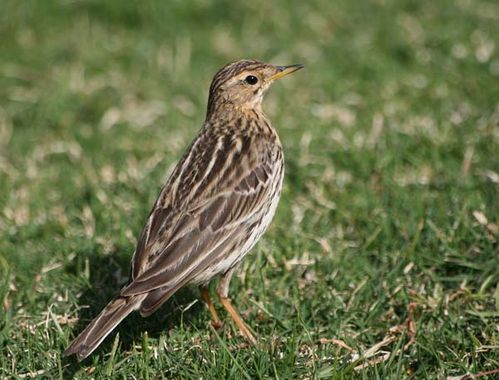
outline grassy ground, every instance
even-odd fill
[[[279,378],[439,379],[499,369],[499,255],[498,251],[499,119],[499,6],[493,0],[427,1],[378,0],[374,1],[241,2],[173,1],[2,1],[0,16],[0,324],[0,378]],[[132,314],[90,358],[80,364],[60,355],[68,343],[118,290],[128,276],[128,263],[142,225],[164,179],[202,123],[210,78],[223,63],[247,56],[281,64],[305,63],[306,69],[274,86],[264,105],[283,139],[287,162],[284,194],[274,223],[232,283],[231,294],[261,341],[257,348],[246,348],[230,322],[217,334],[209,326],[209,316],[193,289],[185,289],[148,320]]]

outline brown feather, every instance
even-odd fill
[[[64,352],[65,356],[76,354],[79,361],[90,355],[113,329],[119,323],[134,310],[138,308],[145,296],[141,296],[123,297],[119,297],[110,302],[101,312],[80,334],[70,345]]]

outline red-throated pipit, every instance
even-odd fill
[[[129,283],[120,292],[66,349],[65,355],[76,354],[79,361],[91,354],[107,335],[133,310],[139,310],[142,316],[149,316],[180,288],[189,284],[200,285],[203,300],[208,304],[214,326],[222,324],[208,293],[208,284],[214,277],[221,276],[217,291],[221,302],[244,336],[254,344],[256,340],[228,298],[229,283],[235,270],[269,225],[274,215],[280,196],[284,172],[282,147],[278,136],[262,109],[262,99],[265,92],[274,81],[303,67],[302,65],[276,66],[252,60],[242,60],[226,65],[216,74],[210,86],[206,120],[198,134],[168,179],[151,211],[134,253]]]

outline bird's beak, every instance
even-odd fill
[[[277,72],[268,79],[271,81],[275,81],[273,80],[279,79],[298,70],[303,68],[305,66],[301,64],[294,64],[296,65],[282,66],[276,66]]]

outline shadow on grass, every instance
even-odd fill
[[[157,338],[166,331],[177,328],[183,323],[189,324],[196,320],[196,316],[205,309],[202,302],[195,303],[185,314],[182,309],[200,296],[195,287],[188,287],[180,290],[164,303],[161,308],[152,315],[143,319],[138,312],[133,312],[119,324],[93,353],[83,361],[83,365],[91,360],[92,356],[110,352],[117,332],[120,334],[120,350],[130,350],[133,344],[141,343],[144,331],[150,338]],[[86,289],[79,298],[80,309],[78,322],[73,326],[73,339],[82,331],[119,292],[126,282],[118,283],[123,279],[121,273],[128,273],[130,256],[114,253],[106,256],[98,254],[85,255],[80,261],[73,264],[66,269],[68,273],[78,273],[77,267],[82,265],[83,261],[87,258],[89,263],[90,281],[91,286]],[[82,364],[78,363],[75,357],[71,356],[63,359],[64,363],[69,364],[65,369],[65,376],[71,377],[81,368]]]

